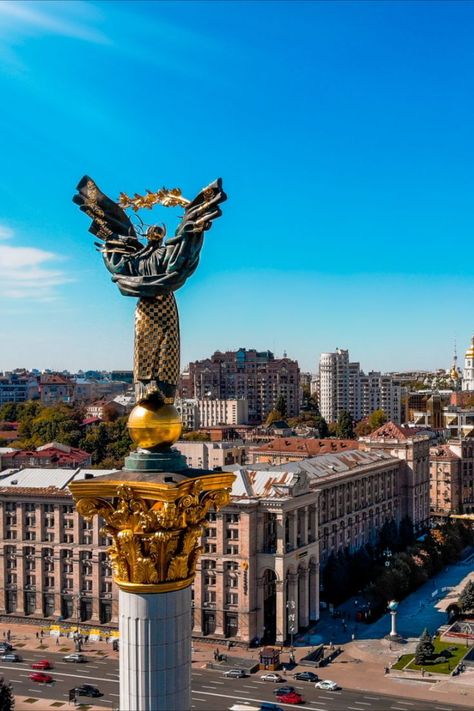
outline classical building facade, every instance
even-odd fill
[[[428,526],[430,515],[430,504],[429,487],[430,483],[429,450],[431,441],[428,435],[411,428],[402,427],[392,422],[388,422],[369,435],[359,439],[360,448],[370,450],[380,450],[400,460],[400,466],[397,485],[399,500],[399,510],[400,518],[408,516],[411,520],[416,531],[422,531]]]
[[[210,512],[208,519],[208,527],[202,540],[203,548],[194,584],[194,622],[193,635],[198,637],[227,638],[247,642],[258,638],[281,643],[319,617],[319,576],[317,531],[318,527],[317,495],[311,490],[309,478],[302,472],[277,472],[234,469],[236,476],[232,491],[232,505],[217,514]]]
[[[76,471],[56,469],[25,469],[0,479],[0,614],[55,623],[60,620],[76,624],[80,622],[94,626],[100,624],[116,626],[118,622],[116,592],[113,588],[111,569],[106,552],[109,541],[100,535],[98,519],[87,522],[76,512],[67,484],[74,478],[94,477],[106,471]]]
[[[465,439],[451,440],[444,444],[438,445],[430,448],[430,509],[433,516],[446,516],[452,514],[474,513],[474,438],[470,437]]]
[[[256,423],[262,422],[270,411],[275,407],[280,396],[285,397],[287,416],[297,416],[300,405],[300,372],[297,362],[288,358],[276,359],[270,351],[261,352],[241,348],[237,351],[215,352],[210,358],[190,363],[187,371],[180,377],[179,393],[182,398],[194,397],[200,400],[207,398],[222,400],[246,400],[248,404],[248,414],[249,422]]]

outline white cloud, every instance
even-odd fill
[[[12,299],[28,299],[34,301],[51,301],[58,297],[57,287],[72,280],[62,271],[54,268],[50,268],[49,263],[61,259],[59,255],[33,247],[19,247],[0,245],[0,296]],[[9,229],[2,227],[3,231]]]

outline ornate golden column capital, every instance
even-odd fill
[[[143,593],[168,592],[186,587],[193,582],[197,558],[201,549],[197,542],[202,534],[207,514],[210,509],[219,509],[229,503],[232,483],[235,477],[232,473],[219,472],[192,478],[184,478],[177,484],[171,484],[147,481],[132,481],[106,478],[73,482],[69,486],[75,500],[78,512],[86,519],[90,519],[95,515],[102,517],[106,523],[101,530],[101,534],[112,538],[112,545],[107,549],[112,562],[115,581],[120,588],[128,592]]]

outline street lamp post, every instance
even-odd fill
[[[290,643],[291,657],[293,657],[294,649],[293,645],[294,639],[294,634],[296,630],[296,604],[294,600],[290,600],[286,602],[286,607],[288,611],[288,630],[290,634]]]

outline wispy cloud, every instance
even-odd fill
[[[96,16],[95,8],[87,3],[79,0],[70,0],[65,3],[23,0],[3,0],[0,4],[0,14],[2,18],[0,33],[3,37],[14,35],[45,33],[55,34],[94,43],[105,44],[109,43],[109,38],[102,31],[91,25]]]
[[[33,247],[25,247],[5,245],[0,245],[0,296],[12,299],[29,299],[42,302],[55,300],[58,296],[57,287],[71,281],[67,274],[61,270],[49,267],[49,263],[62,259],[60,255]],[[0,226],[0,238],[2,233],[8,237],[12,236],[13,232],[4,226]]]
[[[0,240],[9,239],[13,236],[13,231],[12,229],[5,225],[0,224]]]

